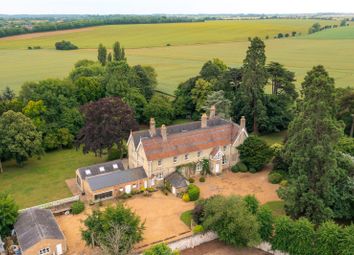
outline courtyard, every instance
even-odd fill
[[[176,197],[171,194],[166,195],[159,191],[153,193],[151,197],[146,197],[138,195],[124,201],[125,205],[129,207],[140,216],[145,225],[144,238],[135,248],[142,249],[148,246],[162,241],[169,242],[191,234],[189,228],[179,219],[182,212],[193,209],[194,205],[192,202],[187,203]],[[262,204],[271,201],[279,201],[276,191],[279,186],[269,183],[267,179],[268,178],[269,168],[255,174],[249,173],[238,173],[226,172],[219,176],[211,176],[206,178],[206,182],[202,183],[195,181],[201,190],[201,197],[204,198],[219,194],[224,195],[241,195],[254,194]],[[84,227],[83,221],[92,211],[95,206],[87,206],[86,211],[79,215],[66,215],[58,216],[57,220],[68,241],[68,254],[73,255],[94,255],[98,253],[95,250],[85,246],[85,244],[81,239],[81,234],[80,230]],[[116,200],[109,200],[99,209],[104,209],[105,206],[115,204]],[[225,253],[205,253],[208,254],[227,254]],[[234,253],[237,254],[247,254],[245,253]],[[253,253],[257,255],[263,253]]]

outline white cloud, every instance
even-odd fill
[[[323,0],[226,0],[63,0],[59,1],[55,0],[37,0],[33,1],[25,0],[1,0],[0,13],[5,14],[29,14],[66,13],[83,14],[87,13],[92,14],[140,14],[163,13],[259,13],[302,13],[325,12],[354,12],[354,2],[349,0],[339,0],[335,1]]]

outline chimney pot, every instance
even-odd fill
[[[155,122],[154,118],[150,118],[150,133],[151,137],[157,136],[156,135],[156,129]]]
[[[208,118],[212,119],[215,118],[216,114],[216,109],[215,105],[212,105],[210,109],[210,117]]]
[[[201,128],[206,128],[207,126],[207,120],[208,118],[206,113],[203,113],[201,119]]]
[[[161,127],[161,134],[163,141],[167,141],[167,129],[165,125],[163,124]]]

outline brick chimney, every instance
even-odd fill
[[[161,134],[163,141],[167,141],[167,129],[165,125],[163,124],[161,127]]]
[[[211,119],[215,118],[216,114],[216,109],[215,105],[212,105],[210,109],[210,114],[209,118]]]
[[[157,136],[156,135],[156,129],[155,122],[154,118],[150,118],[150,133],[151,137]]]
[[[240,125],[241,129],[246,129],[246,120],[244,116],[242,116],[240,121]]]
[[[206,113],[203,113],[201,119],[201,128],[206,128],[207,126],[207,120],[208,118]]]

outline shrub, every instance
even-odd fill
[[[265,241],[269,241],[272,235],[273,231],[273,227],[274,219],[272,214],[272,210],[267,206],[260,206],[258,210],[256,215],[258,223],[259,223],[259,232],[261,239]]]
[[[259,207],[259,202],[254,195],[246,195],[243,199],[243,200],[245,203],[247,208],[252,214],[256,214],[257,211]]]
[[[78,49],[78,47],[69,41],[61,40],[63,41],[57,42],[56,41],[55,46],[56,50],[73,50]]]
[[[149,187],[145,189],[149,192],[155,192],[156,190],[156,189],[152,187]]]
[[[343,231],[343,233],[339,247],[339,250],[342,252],[339,254],[344,255],[350,255],[354,254],[352,253],[354,249],[354,224],[351,224],[351,225],[344,227],[342,233]]]
[[[235,173],[239,172],[239,168],[237,164],[235,164],[235,165],[231,167],[231,171],[234,173]]]
[[[202,223],[202,219],[204,212],[204,207],[203,203],[201,203],[199,202],[195,207],[192,212],[192,216],[195,223],[200,224]]]
[[[199,178],[200,183],[201,182],[205,182],[205,176],[204,178],[203,176]]]
[[[152,247],[144,251],[143,255],[178,255],[181,254],[177,251],[172,251],[172,249],[165,244],[164,243],[160,243],[160,244],[153,245]]]
[[[196,226],[195,225],[193,229],[193,233],[196,233],[194,234],[199,233],[204,231],[204,229],[202,225],[197,225]]]
[[[239,171],[242,172],[247,172],[248,170],[247,164],[246,166],[243,162],[239,162],[235,165],[237,166]]]
[[[268,176],[268,181],[273,184],[279,184],[283,179],[282,175],[280,173],[274,172],[272,174],[271,172]]]
[[[258,172],[255,168],[251,167],[249,170],[250,173],[254,173]]]
[[[282,180],[280,183],[281,188],[282,187],[284,187],[288,186],[288,181],[286,180]]]
[[[262,169],[271,159],[273,155],[273,153],[272,149],[268,146],[266,142],[259,138],[259,137],[250,135],[244,142],[244,143],[237,147],[239,151],[240,155],[240,160],[249,168],[253,168],[258,171]]]
[[[328,221],[321,224],[317,230],[316,234],[315,249],[318,253],[318,254],[325,255],[339,254],[338,251],[338,244],[340,243],[341,235],[342,230],[340,226],[336,224],[332,221]]]
[[[190,200],[189,194],[188,193],[184,193],[186,194],[183,194],[182,199],[184,202],[189,202]]]
[[[75,215],[78,214],[79,214],[84,211],[85,207],[85,204],[81,201],[78,201],[74,202],[71,206],[71,213]]]
[[[191,184],[190,184],[187,191],[190,199],[190,201],[194,201],[198,200],[200,195],[200,191],[199,187],[195,186],[197,185]]]
[[[121,154],[119,150],[115,148],[112,148],[108,150],[107,160],[109,161],[116,160],[121,158]]]
[[[188,179],[189,183],[194,183],[196,181],[192,178],[190,178]]]

